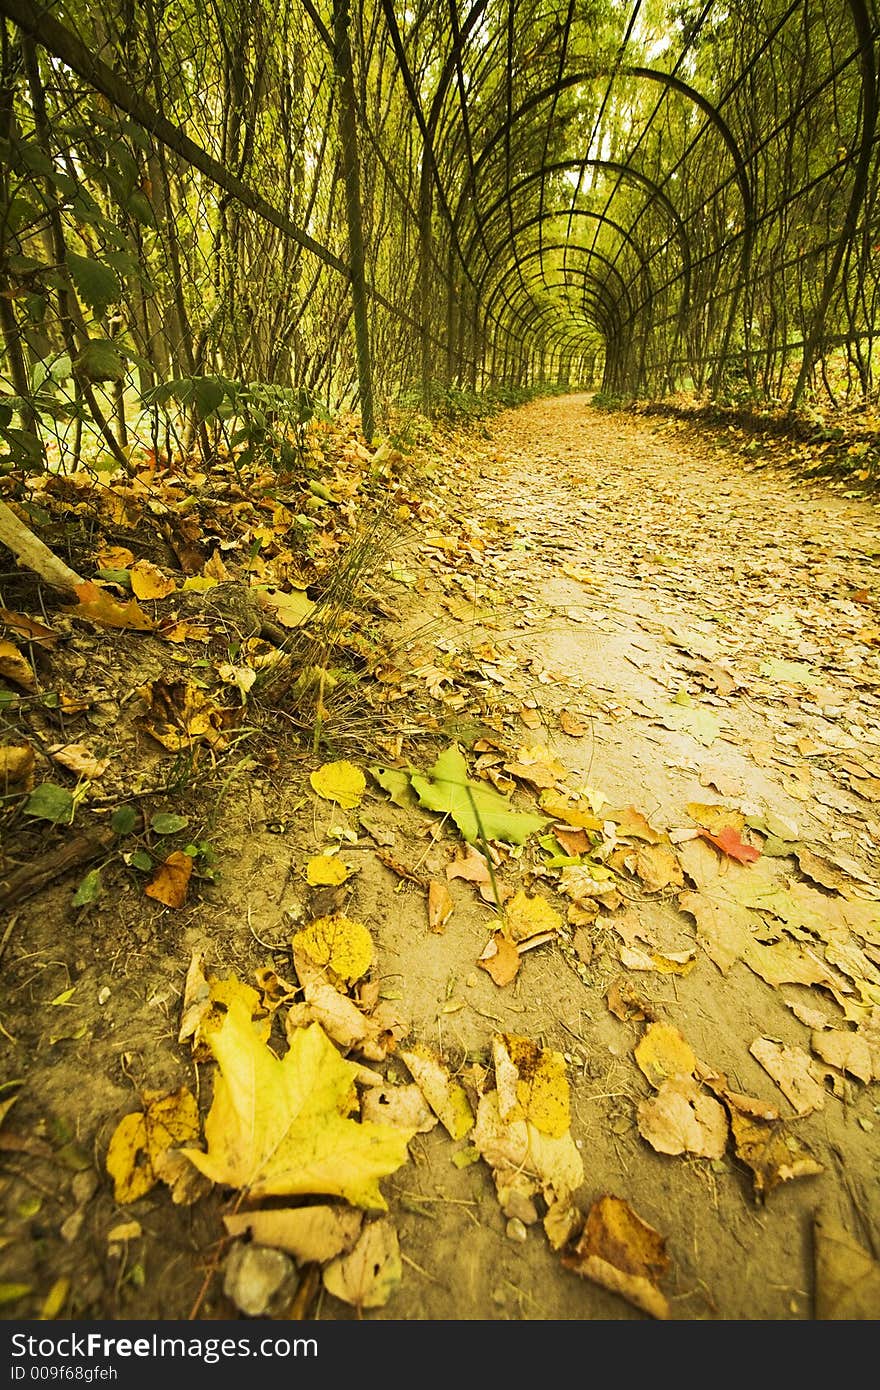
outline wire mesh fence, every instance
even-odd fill
[[[131,469],[133,458],[219,451],[290,463],[314,414],[359,404],[369,435],[374,413],[403,400],[429,405],[438,392],[555,382],[651,396],[683,387],[797,404],[805,396],[866,400],[874,391],[878,274],[877,13],[865,0],[738,0],[677,5],[672,15],[636,0],[424,0],[407,9],[388,1],[256,0],[247,5],[119,1],[100,8],[0,0],[0,378],[0,421],[8,470],[93,464]]]

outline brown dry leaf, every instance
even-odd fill
[[[100,778],[109,765],[110,757],[96,758],[84,744],[53,744],[47,750],[50,757],[56,762],[79,777],[95,780]]]
[[[520,967],[521,959],[515,943],[501,930],[496,930],[476,964],[488,973],[496,985],[503,988],[510,984],[516,976]]]
[[[799,1117],[824,1108],[826,1096],[825,1089],[813,1074],[809,1054],[797,1047],[788,1047],[770,1038],[760,1037],[751,1045],[749,1051],[770,1075],[790,1102]]]
[[[578,716],[566,709],[562,709],[559,714],[559,724],[563,732],[570,737],[577,738],[583,738],[589,731],[589,725],[585,724]]]
[[[552,828],[552,834],[562,847],[566,854],[573,857],[589,853],[595,844],[586,831],[582,829],[575,830],[556,825]]]
[[[473,1138],[475,1147],[492,1170],[513,1170],[534,1177],[540,1182],[544,1197],[549,1202],[567,1202],[584,1182],[584,1169],[582,1157],[569,1131],[558,1137],[544,1134],[526,1118],[504,1120],[499,1111],[499,1093],[493,1090],[480,1095]]]
[[[445,884],[432,879],[428,886],[428,899],[427,906],[429,930],[436,933],[442,933],[454,909],[454,902]]]
[[[184,681],[167,681],[163,678],[159,678],[139,688],[138,693],[147,705],[148,712],[138,717],[138,721],[149,735],[171,752],[182,752],[201,742],[218,751],[224,750],[229,744],[228,733],[241,721],[242,709],[223,709],[205,696],[199,688]]]
[[[606,1002],[610,1011],[623,1021],[656,1020],[656,1013],[651,1002],[638,992],[631,982],[621,977],[612,983],[606,995]]]
[[[389,1218],[380,1218],[365,1225],[357,1242],[351,1252],[330,1262],[323,1270],[323,1283],[329,1293],[360,1310],[383,1307],[398,1287],[402,1277],[402,1265],[395,1227]]]
[[[18,745],[0,745],[0,795],[6,795],[16,792],[24,792],[32,790],[34,783],[35,755],[33,747],[28,743]]]
[[[638,1107],[638,1130],[657,1152],[672,1154],[690,1153],[700,1157],[721,1158],[725,1152],[728,1136],[728,1123],[724,1107],[715,1099],[704,1092],[693,1076],[674,1076],[663,1082],[656,1095],[643,1100]]]
[[[37,688],[35,672],[31,664],[14,643],[3,638],[0,642],[0,678],[10,681],[29,693],[35,693]]]
[[[439,1122],[437,1115],[431,1111],[419,1086],[413,1083],[393,1086],[387,1085],[374,1087],[365,1092],[361,1102],[361,1115],[365,1121],[388,1125],[419,1133],[430,1132]]]
[[[699,777],[700,784],[708,788],[714,788],[721,796],[730,797],[743,795],[745,789],[742,779],[731,773],[721,765],[706,765],[701,769]]]
[[[130,567],[131,587],[135,598],[141,600],[156,600],[161,599],[176,591],[176,582],[173,577],[165,574],[155,565],[145,560],[139,560]]]
[[[876,1022],[880,1017],[880,1009],[874,1008],[872,1012],[873,1024],[863,1025],[853,1032],[836,1029],[815,1030],[811,1036],[811,1048],[816,1055],[831,1066],[848,1073],[866,1084],[874,1080],[880,1080],[880,1028]]]
[[[828,858],[816,854],[802,845],[797,845],[792,848],[802,873],[814,882],[849,899],[865,897],[865,886],[877,892],[876,886],[860,870],[858,865],[850,864],[845,868],[839,858],[836,863]]]
[[[296,1029],[318,1021],[326,1034],[346,1052],[353,1050],[375,1062],[384,1060],[389,1049],[383,1042],[383,1029],[381,1024],[363,1012],[353,1000],[328,983],[311,979],[304,985],[304,1003],[290,1007],[285,1022],[285,1030],[289,1040]]]
[[[233,1238],[248,1235],[255,1244],[283,1251],[293,1256],[299,1264],[324,1264],[352,1249],[358,1239],[364,1219],[361,1211],[345,1206],[318,1204],[312,1206],[234,1213],[223,1218],[227,1233]]]
[[[579,1240],[572,1253],[562,1256],[564,1266],[614,1292],[653,1317],[664,1320],[670,1317],[669,1304],[656,1282],[668,1270],[670,1262],[665,1250],[665,1238],[640,1218],[623,1199],[606,1194],[590,1207]]]
[[[94,558],[97,567],[103,569],[116,569],[120,570],[127,569],[134,563],[135,557],[132,551],[124,546],[101,546],[95,553]]]
[[[696,950],[664,953],[655,951],[649,952],[639,948],[624,946],[619,949],[619,958],[622,965],[631,970],[656,971],[662,974],[675,974],[686,976],[696,965]]]
[[[107,591],[92,581],[86,581],[74,589],[78,599],[78,604],[61,609],[72,617],[88,621],[97,626],[115,629],[127,629],[152,632],[157,624],[143,612],[134,598],[123,604],[116,601]]]
[[[876,1321],[880,1307],[880,1263],[832,1217],[818,1211],[814,1216],[813,1233],[815,1276],[815,1318],[819,1320]]]
[[[407,1051],[401,1050],[399,1054],[429,1105],[452,1138],[456,1140],[463,1138],[474,1126],[474,1115],[466,1092],[460,1084],[452,1079],[446,1066],[439,1058],[423,1045]]]
[[[376,858],[400,878],[414,883],[423,889],[428,889],[428,881],[426,877],[401,862],[397,856],[380,847],[376,852]]]
[[[728,1105],[731,1127],[737,1156],[752,1170],[755,1200],[762,1203],[779,1182],[818,1175],[825,1171],[824,1166],[816,1160],[794,1135],[787,1133],[783,1120],[776,1118],[765,1119],[760,1113],[754,1113],[759,1103],[753,1103],[753,1110],[743,1106],[732,1093],[724,1092],[724,1098]]]
[[[670,886],[680,888],[684,886],[684,875],[675,851],[669,843],[654,843],[639,846],[635,855],[635,872],[648,892],[657,892]]]
[[[519,711],[519,718],[526,727],[533,730],[541,727],[542,721],[540,714],[537,710],[526,707],[522,707]]]
[[[613,821],[617,827],[619,835],[623,837],[643,840],[652,845],[658,845],[666,839],[665,835],[651,827],[645,816],[632,805],[621,809],[603,809],[602,815],[604,819]]]
[[[192,1206],[210,1191],[211,1185],[180,1149],[168,1148],[153,1159],[153,1167],[156,1178],[169,1188],[173,1205],[184,1206]]]
[[[14,635],[38,646],[49,648],[53,647],[59,641],[60,635],[51,628],[25,614],[15,611],[0,607],[0,622],[12,631]]]
[[[204,576],[211,578],[220,583],[229,580],[231,576],[223,561],[219,548],[217,548],[203,566],[201,571]]]
[[[697,1064],[697,1058],[679,1030],[670,1024],[661,1021],[650,1024],[634,1051],[635,1061],[652,1086],[659,1088],[664,1081],[672,1077],[693,1075]]]
[[[145,895],[154,899],[170,908],[180,908],[186,900],[188,885],[193,871],[193,859],[181,850],[171,852],[164,861],[156,869],[151,879],[144,889]]]

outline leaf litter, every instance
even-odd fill
[[[572,491],[566,477],[569,430],[555,405],[536,405],[502,419],[488,441],[459,440],[457,467],[420,477],[416,502],[398,481],[395,505],[411,518],[404,638],[390,659],[367,655],[375,742],[328,738],[301,778],[299,809],[291,809],[270,747],[261,752],[247,812],[264,869],[239,837],[216,884],[204,874],[203,828],[149,833],[151,878],[133,880],[145,912],[214,913],[243,932],[235,956],[251,958],[251,973],[208,974],[204,949],[176,967],[181,998],[178,1047],[209,1078],[198,1124],[183,1135],[160,1117],[177,1092],[156,1090],[142,1065],[141,1111],[126,1119],[108,1152],[126,1209],[167,1188],[169,1209],[220,1210],[237,1271],[207,1293],[252,1309],[255,1284],[284,1287],[288,1265],[243,1264],[242,1241],[290,1260],[292,1270],[321,1265],[322,1317],[464,1308],[417,1272],[431,1261],[430,1235],[411,1226],[402,1194],[463,1246],[459,1216],[488,1179],[497,1216],[481,1206],[480,1228],[497,1232],[492,1263],[551,1251],[563,1281],[541,1296],[547,1316],[670,1316],[669,1281],[684,1315],[809,1316],[809,1303],[782,1293],[794,1236],[772,1201],[775,1188],[839,1187],[832,1142],[814,1123],[818,1111],[846,1149],[851,1193],[863,1194],[857,1136],[871,1134],[878,1050],[880,922],[870,864],[877,842],[871,786],[880,779],[870,691],[876,656],[865,604],[822,602],[794,536],[825,544],[786,474],[707,482],[708,439],[619,416],[625,450],[599,414],[587,415],[615,470]],[[240,608],[208,601],[242,579],[235,546],[198,552],[205,530],[170,528],[184,580],[159,555],[101,555],[104,571],[56,621],[78,635],[201,659],[218,618],[238,645],[183,678],[164,662],[143,667],[128,711],[153,761],[235,759],[269,671],[324,721],[340,676],[317,661],[292,680],[264,631],[300,632],[314,616],[299,567],[280,542],[291,512],[261,530],[276,541],[249,560],[254,600]],[[800,588],[788,622],[716,567],[729,525],[747,552],[754,536],[737,509],[753,486],[770,489],[789,518],[789,574]],[[5,744],[6,783],[38,797],[30,821],[65,836],[114,768],[95,739],[50,781],[41,740]],[[716,1202],[733,1223],[743,1198],[766,1207],[767,1236],[751,1257],[769,1272],[759,1288],[737,1282],[738,1248],[690,1247],[691,1223],[717,1232]],[[15,601],[6,632],[41,680],[56,650],[51,633]],[[670,506],[649,484],[668,461],[689,567],[650,559],[667,548]],[[563,458],[537,509],[532,421],[538,421]],[[854,503],[816,493],[820,509],[870,524]],[[93,711],[101,692],[68,686],[58,698]],[[867,591],[856,552],[846,552],[850,592]],[[113,512],[118,526],[137,518],[136,488]],[[359,454],[341,450],[338,479],[355,479]],[[609,537],[610,516],[634,521],[625,544]],[[662,1165],[662,1188],[644,1176],[646,1150]],[[841,560],[819,557],[826,582]],[[844,1106],[860,1120],[843,1136]],[[843,1206],[852,1231],[864,1214]],[[725,804],[703,803],[708,786]]]

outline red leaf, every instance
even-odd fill
[[[699,834],[711,842],[724,853],[738,862],[745,864],[756,861],[760,856],[760,852],[752,846],[745,844],[741,839],[736,829],[731,826],[726,826],[716,835],[704,829],[699,830]]]

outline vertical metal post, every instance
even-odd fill
[[[345,191],[351,286],[359,394],[363,434],[368,443],[372,442],[375,424],[371,361],[368,324],[362,215],[357,134],[351,50],[349,36],[349,0],[333,0],[334,42],[334,63],[339,83],[339,130]]]

